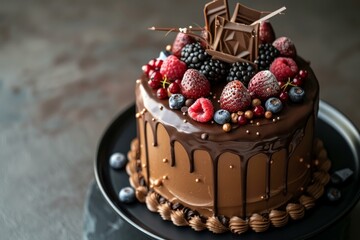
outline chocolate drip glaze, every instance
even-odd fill
[[[271,197],[271,162],[275,153],[285,150],[282,192],[284,196],[288,194],[288,186],[289,162],[297,147],[303,140],[305,128],[310,118],[316,119],[316,111],[318,103],[318,83],[313,73],[307,63],[301,59],[298,59],[298,64],[301,69],[306,69],[309,73],[309,77],[304,86],[306,93],[306,97],[303,104],[287,104],[279,115],[275,122],[267,119],[255,119],[260,124],[250,124],[236,129],[229,133],[225,133],[219,125],[209,123],[205,124],[196,122],[184,115],[179,111],[169,109],[166,100],[158,100],[147,84],[147,79],[143,76],[136,88],[137,104],[138,109],[146,109],[146,111],[138,121],[142,121],[145,128],[145,143],[141,143],[145,148],[146,170],[147,175],[146,182],[150,186],[150,173],[151,161],[155,161],[158,159],[149,159],[149,151],[147,131],[149,125],[153,135],[153,141],[152,146],[158,146],[158,125],[161,124],[165,129],[170,139],[170,166],[175,167],[180,159],[176,159],[175,148],[175,142],[178,142],[186,151],[189,162],[189,173],[196,172],[194,156],[196,150],[203,150],[208,153],[212,161],[213,187],[212,185],[213,200],[212,213],[217,216],[219,210],[218,201],[219,197],[218,194],[219,170],[222,165],[221,160],[222,153],[231,153],[240,157],[240,167],[239,171],[241,178],[241,216],[244,218],[252,213],[247,211],[248,171],[249,161],[255,156],[263,153],[266,157],[264,200],[268,201]],[[222,85],[213,90],[217,97],[222,89]],[[205,140],[200,137],[204,133],[208,134],[208,138]],[[218,101],[214,100],[215,108]],[[291,129],[296,125],[298,129]],[[246,130],[251,133],[246,133]]]

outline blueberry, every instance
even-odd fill
[[[327,190],[326,195],[329,201],[333,202],[338,201],[341,197],[341,191],[339,189],[332,187]]]
[[[113,153],[110,158],[110,162],[109,160],[110,166],[114,169],[121,169],[126,165],[127,161],[127,160],[124,154],[120,153]]]
[[[161,51],[158,58],[156,58],[160,60],[164,60],[170,55],[172,54],[168,51]]]
[[[231,117],[231,113],[230,115],[229,111],[223,109],[219,109],[221,110],[216,111],[214,115],[214,121],[219,124],[222,125],[230,121]]]
[[[300,87],[299,87],[295,86],[297,87],[292,87],[289,91],[289,97],[291,101],[295,103],[299,103],[302,102],[305,96],[305,91]]]
[[[181,107],[183,107],[185,103],[185,97],[181,94],[172,94],[169,99],[169,107],[172,109],[181,109]]]
[[[122,202],[126,203],[130,203],[134,202],[136,198],[135,195],[135,190],[131,187],[125,187],[121,189],[119,193],[119,200]]]
[[[267,111],[269,111],[273,113],[277,113],[281,111],[283,107],[283,105],[280,99],[273,97],[269,98],[265,103],[265,107]]]

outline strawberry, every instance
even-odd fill
[[[209,121],[212,120],[214,113],[214,108],[212,103],[209,99],[205,98],[198,98],[188,109],[188,114],[193,120],[204,123]]]
[[[265,100],[270,97],[275,96],[276,96],[280,93],[281,89],[279,84],[276,78],[273,73],[272,73],[268,70],[264,70],[259,72],[250,80],[248,87],[251,96],[260,98],[261,100]]]
[[[294,43],[289,38],[285,37],[279,37],[273,42],[273,46],[279,51],[281,56],[289,57],[291,58],[295,58],[296,56],[296,49]]]
[[[184,96],[189,99],[197,99],[201,97],[205,97],[209,95],[210,93],[210,84],[206,77],[196,69],[187,69],[185,73],[181,82],[181,91]]]
[[[298,72],[298,67],[295,61],[291,58],[279,57],[280,58],[276,58],[270,66],[269,70],[274,74],[277,80],[281,82],[285,82],[290,78],[292,78],[296,76]]]
[[[229,82],[224,88],[220,97],[220,104],[221,108],[226,110],[232,113],[245,110],[250,106],[251,102],[251,97],[245,86],[239,80],[236,80]]]
[[[194,42],[194,38],[189,35],[185,33],[179,32],[176,37],[173,43],[172,48],[172,52],[176,57],[180,58],[181,54],[181,52],[182,48],[186,45]]]
[[[171,55],[167,57],[162,64],[160,69],[160,73],[170,81],[174,81],[177,79],[181,79],[183,76],[187,68],[186,64],[173,55]]]
[[[275,39],[275,34],[273,29],[271,23],[267,21],[264,21],[260,23],[259,32],[259,36],[260,44],[268,43],[272,43]]]

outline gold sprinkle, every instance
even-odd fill
[[[172,49],[172,45],[167,45],[166,47],[166,51],[170,52]]]
[[[277,120],[280,120],[280,117],[277,117]]]
[[[157,120],[154,118],[152,118],[152,121],[155,122]]]
[[[311,165],[309,164],[307,164],[307,168],[310,169],[311,167]]]
[[[256,125],[259,126],[260,126],[260,122],[257,122]]]
[[[271,159],[270,164],[273,164],[275,162],[272,160]]]
[[[146,164],[145,163],[141,165],[143,166],[141,167],[146,168]]]
[[[141,79],[139,79],[135,81],[137,82],[135,83],[140,84],[141,83]]]
[[[252,124],[255,122],[252,120],[249,122]]]
[[[154,186],[158,187],[162,185],[162,180],[160,179],[156,179],[154,182]]]
[[[182,116],[186,116],[186,112],[181,113],[184,115]]]
[[[247,132],[245,133],[250,134],[250,131],[248,130],[245,131]]]
[[[136,113],[136,118],[141,118],[141,114],[140,113]]]
[[[232,165],[230,165],[229,168],[232,169],[235,167]]]
[[[185,123],[187,123],[187,120],[185,119],[182,121]]]
[[[199,183],[201,181],[199,180],[201,179],[197,178],[196,177],[195,182]]]
[[[213,97],[214,101],[216,99],[216,95],[214,95]]]
[[[275,118],[271,121],[276,122],[276,119]]]
[[[239,111],[237,112],[238,116],[240,116],[244,114],[244,112],[243,111]]]
[[[305,159],[301,158],[298,160],[302,163],[304,160]]]
[[[259,136],[261,134],[258,132],[256,132],[256,135]]]
[[[300,190],[303,191],[304,191],[304,187],[301,187]]]
[[[315,166],[317,166],[321,163],[320,162],[317,158],[314,162]]]
[[[274,116],[273,115],[271,111],[266,111],[265,113],[265,117],[266,119],[270,119]]]
[[[165,175],[161,178],[164,180],[168,180],[168,176],[166,175]]]
[[[167,157],[166,159],[165,157],[162,161],[163,163],[167,163],[168,161]]]
[[[157,145],[153,142],[152,145],[154,147]]]
[[[143,114],[148,111],[144,108],[145,109],[142,109],[141,113]]]
[[[225,123],[222,128],[224,128],[222,129],[226,132],[230,132],[231,131],[231,127],[230,123]]]
[[[163,106],[160,106],[159,109],[162,110],[163,110]]]

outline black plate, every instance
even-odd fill
[[[320,199],[318,205],[312,211],[307,211],[304,219],[297,221],[290,221],[286,227],[280,228],[271,228],[267,232],[261,233],[257,233],[250,231],[242,235],[241,239],[247,240],[276,239],[283,239],[285,235],[289,239],[303,239],[315,236],[323,232],[332,228],[342,220],[356,204],[360,197],[360,167],[359,163],[360,149],[360,137],[359,132],[347,118],[331,106],[321,101],[320,103],[319,118],[317,124],[317,135],[323,140],[328,152],[329,157],[332,161],[332,170],[336,170],[344,168],[351,168],[355,173],[346,185],[341,187],[342,193],[342,199],[336,204],[331,204],[324,198]],[[95,163],[95,174],[98,185],[105,198],[108,202],[119,215],[133,226],[147,235],[156,239],[210,239],[215,236],[208,231],[198,232],[193,231],[190,227],[177,227],[168,221],[163,221],[159,214],[150,212],[144,204],[139,203],[127,204],[121,203],[118,199],[118,193],[122,187],[129,186],[128,176],[124,170],[120,171],[116,171],[111,169],[108,162],[112,153],[117,152],[127,153],[130,147],[130,142],[136,135],[135,107],[131,106],[114,120],[106,131],[99,144],[97,156]],[[229,233],[216,235],[216,240],[234,239],[239,237],[234,234]]]

